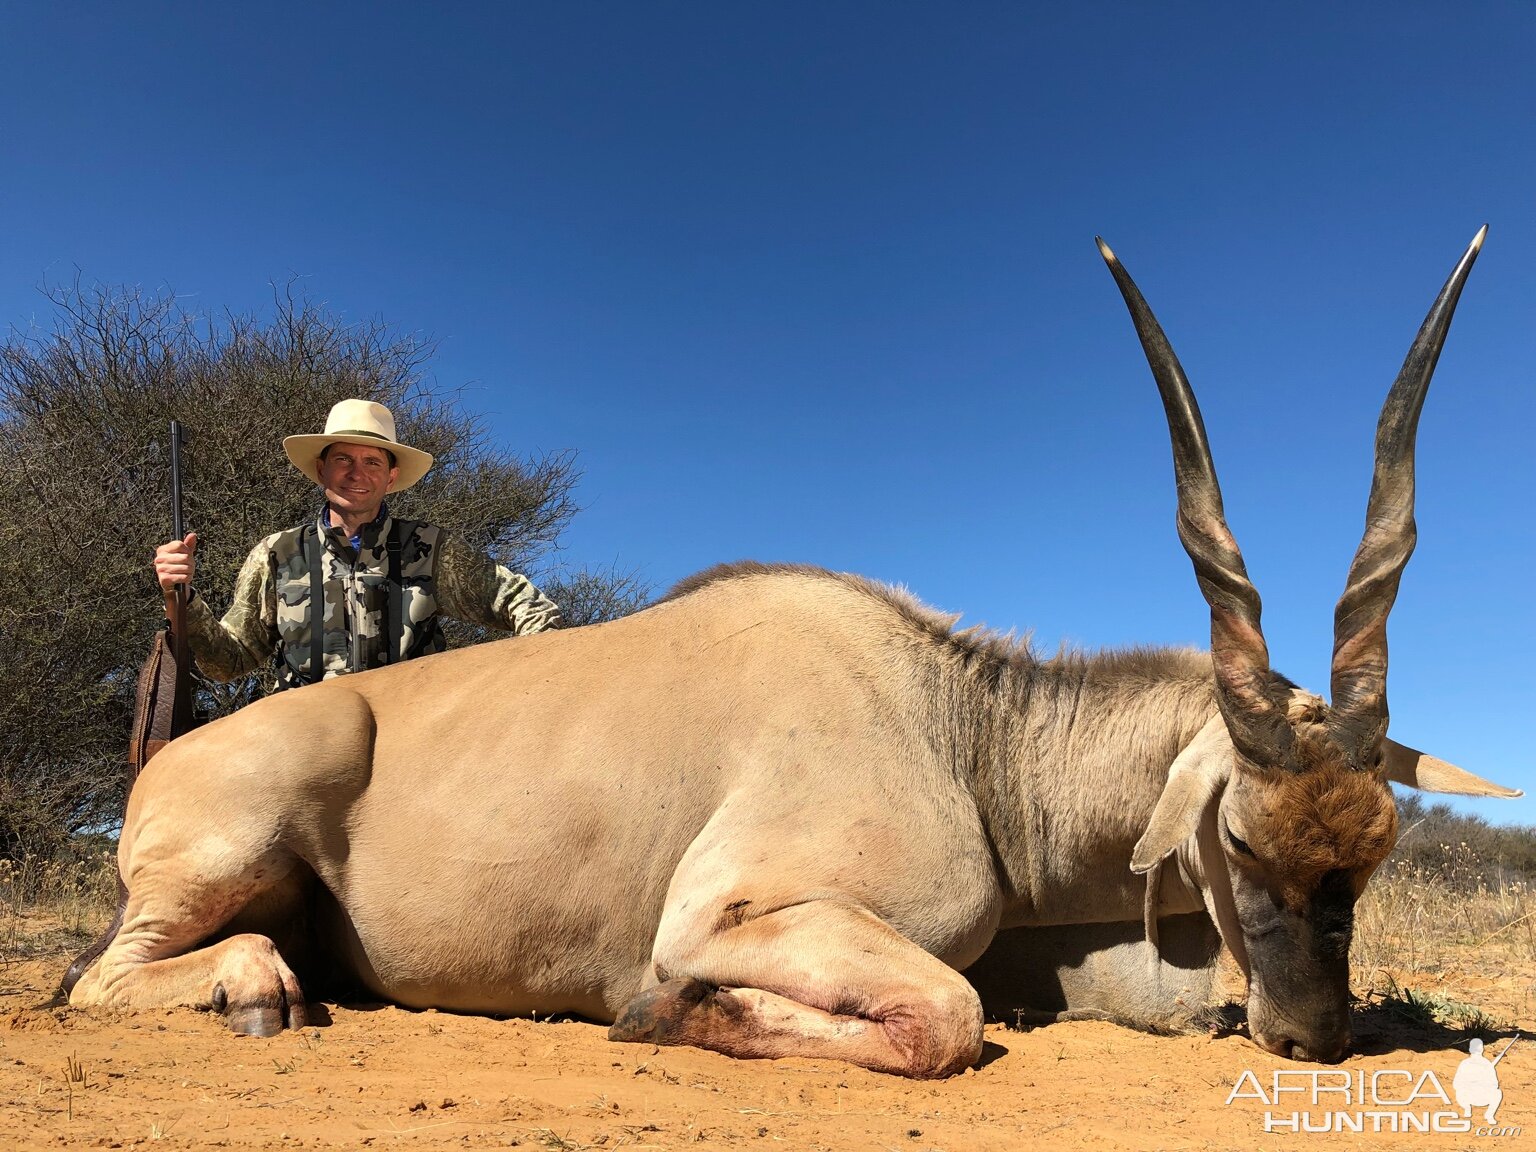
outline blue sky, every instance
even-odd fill
[[[1536,352],[1536,88],[1529,76],[1536,7],[1511,3],[1352,5],[893,3],[42,5],[12,11],[0,49],[5,177],[0,183],[0,319],[18,327],[48,315],[38,283],[71,278],[169,288],[208,312],[261,309],[288,278],[347,317],[380,318],[439,341],[433,369],[518,450],[577,449],[584,477],[567,559],[636,569],[659,587],[717,560],[809,561],[905,584],[926,601],[1002,629],[1032,630],[1041,645],[1206,644],[1209,618],[1174,532],[1169,447],[1155,388],[1092,237],[1105,235],[1156,308],[1200,395],[1233,527],[1261,593],[1275,666],[1326,691],[1333,605],[1361,531],[1378,407],[1436,290],[1479,225],[1491,225],[1425,409],[1419,443],[1419,544],[1391,622],[1393,735],[1533,792],[1531,594]],[[1536,799],[1470,805],[1492,819],[1536,823]]]

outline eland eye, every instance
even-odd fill
[[[1229,827],[1227,830],[1227,835],[1230,842],[1235,851],[1251,858],[1256,858],[1255,854],[1249,845],[1243,840],[1233,833]]]

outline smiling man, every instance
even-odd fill
[[[228,680],[251,672],[269,658],[274,659],[280,687],[287,688],[441,651],[445,645],[439,615],[521,635],[559,626],[559,609],[525,577],[499,565],[436,524],[392,518],[384,498],[418,483],[432,465],[432,455],[398,442],[392,413],[381,404],[356,399],[339,401],[330,411],[323,434],[287,436],[283,446],[291,463],[324,490],[324,503],[316,521],[269,535],[253,548],[237,576],[232,606],[220,621],[203,598],[190,591],[186,612],[188,645],[201,671],[214,680]],[[153,564],[169,608],[175,584],[193,585],[197,535],[159,546]]]

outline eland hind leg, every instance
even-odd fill
[[[233,1031],[264,1036],[304,1022],[304,999],[298,980],[270,936],[240,929],[289,923],[301,912],[313,873],[280,836],[282,803],[253,802],[238,771],[212,771],[198,755],[203,748],[176,743],[159,755],[134,792],[124,824],[118,865],[127,893],[117,934],[69,991],[69,1003],[80,1008],[203,1008],[221,1012]]]
[[[178,1006],[208,1009],[221,1013],[233,1032],[266,1037],[305,1024],[304,998],[297,978],[270,937],[249,931],[233,934],[201,948],[201,944],[254,905],[289,907],[297,890],[294,864],[268,854],[243,870],[211,874],[183,857],[133,872],[121,930],[96,963],[76,983],[69,1000],[76,1007],[100,1006],[126,1010]]]
[[[235,1032],[265,1036],[304,1023],[304,996],[285,953],[307,946],[305,913],[316,879],[315,860],[344,858],[347,811],[369,782],[374,725],[368,703],[343,686],[318,685],[299,693],[257,702],[241,713],[240,723],[218,722],[182,737],[158,754],[135,785],[124,826],[119,869],[129,892],[120,931],[70,992],[70,1004],[128,1009],[187,1006],[219,1010]],[[293,731],[309,734],[302,756],[290,755]]]
[[[840,901],[813,900],[706,933],[690,942],[687,930],[659,937],[652,956],[659,983],[630,1000],[609,1032],[611,1040],[693,1045],[744,1059],[798,1056],[835,1058],[880,1071],[921,1078],[950,1076],[975,1063],[981,1056],[983,1020],[979,997],[960,974],[901,935],[864,908]]]

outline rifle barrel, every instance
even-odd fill
[[[176,539],[181,540],[185,535],[182,511],[181,470],[181,452],[182,438],[181,427],[178,421],[172,420],[170,426],[171,501],[172,505],[173,532]]]
[[[1508,1042],[1505,1047],[1491,1063],[1496,1066],[1498,1062],[1502,1060],[1514,1043],[1521,1037],[1518,1031],[1515,1036]]]

